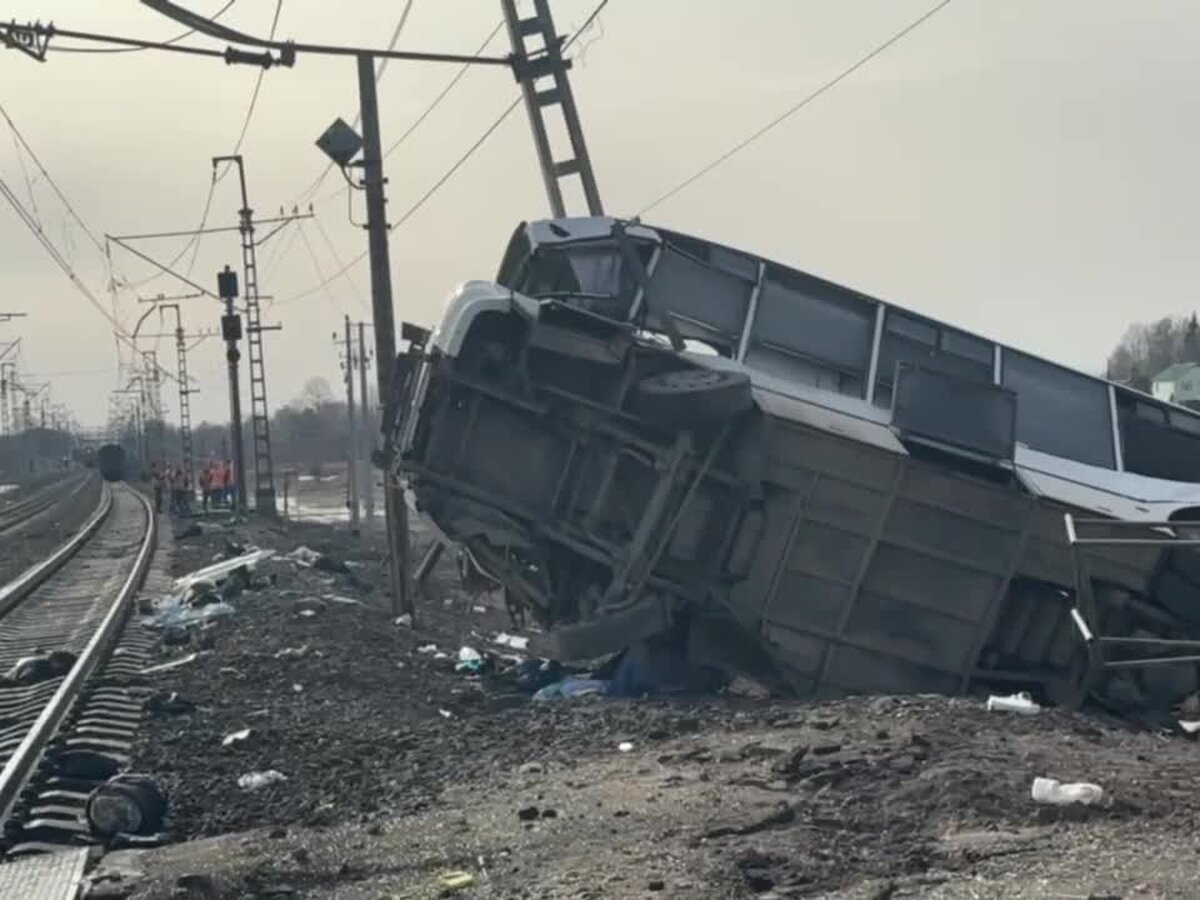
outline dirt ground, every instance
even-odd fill
[[[163,647],[163,660],[200,650],[196,661],[156,677],[156,686],[193,704],[195,709],[149,718],[136,757],[138,769],[162,777],[171,795],[170,832],[187,841],[156,850],[108,854],[96,884],[134,897],[493,898],[677,897],[1004,898],[1196,897],[1198,750],[1194,741],[1055,710],[1028,717],[986,712],[980,698],[863,698],[822,704],[715,697],[670,700],[591,698],[534,703],[508,679],[454,672],[460,646],[510,653],[490,639],[512,625],[487,599],[462,596],[451,561],[442,561],[414,628],[395,623],[382,597],[383,561],[377,547],[324,526],[216,528],[176,543],[177,573],[208,563],[230,540],[290,551],[300,543],[348,561],[350,574],[326,573],[275,560],[260,570],[275,583],[233,599],[238,612],[180,646]],[[1098,807],[1061,809],[1034,804],[1029,789],[1036,776],[1098,783],[1106,794]],[[239,776],[271,769],[287,779],[252,792],[238,786]],[[223,746],[224,737],[248,728],[248,737]]]

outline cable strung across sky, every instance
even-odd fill
[[[432,198],[492,136],[521,103],[522,99],[519,95],[482,134],[391,227],[392,233],[404,224]],[[368,256],[368,251],[363,251],[324,281],[287,298],[285,302],[290,302],[304,298],[323,290],[326,285],[354,268]],[[584,22],[563,44],[563,51],[567,50],[589,29],[610,0],[601,0]],[[493,34],[485,41],[484,46],[492,40]]]
[[[951,0],[942,1],[886,40],[850,66],[826,82],[775,118],[732,147],[714,160],[638,211],[637,216],[641,216],[673,197],[721,165],[798,112],[851,75],[873,59],[898,42],[950,4]]]

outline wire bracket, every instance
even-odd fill
[[[6,25],[0,25],[3,31],[0,35],[0,39],[6,47],[16,49],[40,62],[45,62],[50,40],[54,33],[54,28],[53,24],[42,26],[40,22],[24,25],[18,25],[14,20]]]

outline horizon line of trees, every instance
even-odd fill
[[[318,472],[324,464],[348,459],[350,448],[346,401],[335,398],[327,379],[316,377],[309,380],[296,398],[275,410],[269,418],[272,456],[275,467],[298,467],[305,471]],[[223,461],[231,458],[230,423],[203,421],[192,427],[193,458],[197,461],[215,459]],[[151,421],[146,424],[146,440],[150,457],[173,463],[181,461],[180,433],[176,424]],[[362,423],[360,398],[355,397],[356,426],[372,447],[379,427],[379,418],[372,401],[367,422]],[[118,440],[135,457],[139,455],[138,438],[132,423],[126,423]],[[243,440],[247,469],[253,469],[253,434],[249,417],[243,421]]]
[[[1166,317],[1149,323],[1135,323],[1128,328],[1107,360],[1106,376],[1111,380],[1121,382],[1147,393],[1151,391],[1153,379],[1170,366],[1181,363],[1200,363],[1200,323],[1195,312],[1189,316]]]

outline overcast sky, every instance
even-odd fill
[[[1194,249],[1200,204],[1200,132],[1195,123],[1200,5],[1193,0],[955,0],[929,22],[742,153],[647,215],[646,219],[760,253],[1076,367],[1097,371],[1128,323],[1194,310],[1200,263]],[[606,209],[621,216],[634,213],[934,5],[933,0],[752,0],[735,5],[725,0],[611,0],[571,74]],[[211,183],[211,157],[234,149],[257,73],[213,59],[155,52],[51,55],[44,65],[11,50],[0,53],[0,100],[92,232],[120,234],[196,227]],[[433,324],[449,291],[463,279],[492,277],[514,225],[548,213],[524,112],[519,109],[428,204],[392,235],[396,318]],[[293,300],[365,248],[365,232],[349,223],[342,178],[334,171],[315,194],[317,222],[267,243],[261,259],[262,291],[279,299],[264,315],[284,330],[268,336],[267,366],[272,407],[290,401],[314,374],[340,385],[332,332],[370,309],[365,265],[319,292]],[[30,318],[0,326],[0,339],[22,335],[24,369],[53,380],[54,395],[86,422],[102,422],[116,377],[111,328],[65,278],[7,205],[0,205],[0,311],[25,310]],[[301,55],[294,68],[268,71],[243,147],[253,206],[264,217],[292,205],[326,166],[313,141],[335,117],[358,113],[353,61]],[[473,69],[426,122],[386,161],[391,219],[396,220],[488,126],[518,92],[504,69]],[[406,3],[284,0],[278,35],[299,40],[385,46]],[[52,20],[60,27],[164,39],[181,30],[133,0],[8,0],[0,20]],[[415,0],[399,47],[472,53],[500,19],[499,0]],[[384,145],[398,138],[456,72],[455,65],[393,62],[379,84]],[[106,304],[104,261],[25,158],[42,227]],[[195,419],[228,415],[222,348],[210,338],[190,356],[202,392],[192,398]],[[203,240],[193,275],[210,287],[220,266],[240,261],[236,233]],[[238,0],[222,21],[245,32],[267,33],[276,0]],[[20,157],[0,122],[0,176],[31,206]],[[209,224],[236,224],[236,178],[218,184]],[[553,0],[560,32],[582,24],[596,0]],[[216,302],[188,299],[184,316],[190,331],[218,326]],[[145,263],[114,249],[113,265],[133,281],[154,274]],[[118,296],[118,313],[130,329],[144,308],[128,291]],[[166,240],[138,245],[155,256],[174,257],[183,242]],[[182,287],[164,277],[140,289],[144,296]],[[222,0],[185,0],[190,8],[210,15]],[[162,339],[158,351],[174,367],[172,342]],[[489,49],[507,52],[503,32]],[[188,43],[224,47],[204,37]]]

